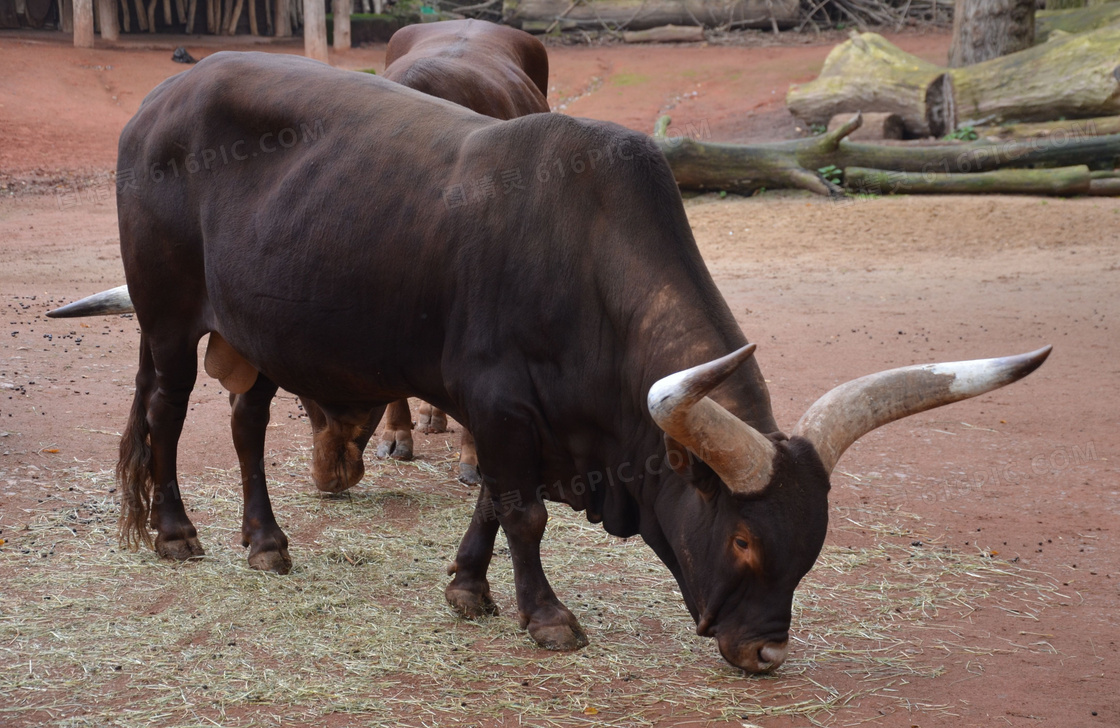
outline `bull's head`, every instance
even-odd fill
[[[867,376],[836,387],[813,404],[798,422],[791,438],[779,433],[760,433],[706,395],[754,353],[752,344],[728,356],[661,379],[649,390],[648,403],[652,416],[664,432],[669,464],[692,485],[660,507],[673,513],[661,524],[673,553],[674,573],[701,635],[716,637],[725,660],[751,673],[772,671],[787,657],[793,592],[821,551],[827,530],[829,477],[841,454],[862,435],[893,420],[990,391],[1026,376],[1044,362],[1051,347],[1013,357],[906,367]]]

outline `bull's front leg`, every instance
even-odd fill
[[[575,650],[585,646],[590,642],[574,614],[556,596],[544,573],[540,558],[540,546],[548,518],[544,503],[533,497],[526,499],[523,493],[520,501],[528,503],[520,507],[508,506],[502,511],[498,503],[493,504],[499,511],[499,521],[507,536],[513,564],[520,623],[540,646],[552,650]],[[484,483],[490,483],[489,477],[484,475]]]
[[[250,548],[248,564],[255,569],[283,574],[289,573],[292,564],[288,551],[288,539],[276,522],[269,498],[264,467],[264,454],[265,438],[270,416],[270,405],[278,387],[261,373],[251,389],[243,394],[230,394],[232,409],[231,422],[234,444],[239,460],[243,490],[242,545]]]
[[[463,596],[460,588],[483,603],[489,595],[485,575],[498,525],[505,531],[510,550],[514,574],[520,623],[539,645],[552,650],[574,650],[586,646],[589,641],[574,614],[560,602],[547,579],[540,558],[540,546],[548,518],[547,511],[536,490],[540,481],[540,442],[534,423],[537,416],[520,402],[510,401],[510,392],[519,389],[503,371],[501,376],[493,378],[476,375],[471,380],[472,391],[467,400],[488,403],[484,410],[468,418],[477,436],[477,451],[483,482],[475,514],[453,566],[456,577],[448,591],[448,598],[454,606]]]

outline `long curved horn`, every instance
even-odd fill
[[[849,446],[865,434],[892,421],[930,409],[979,395],[1017,381],[1037,369],[1050,354],[1052,347],[1046,346],[1036,351],[1008,357],[902,367],[862,377],[836,387],[817,400],[801,417],[794,432],[813,443],[827,471],[831,473],[840,457]]]
[[[56,318],[85,317],[91,316],[134,313],[135,309],[130,298],[127,285],[115,288],[92,295],[46,313],[47,317]]]
[[[647,402],[651,415],[663,431],[684,445],[712,468],[733,492],[743,494],[757,493],[767,485],[771,477],[776,449],[773,443],[706,395],[723,381],[754,353],[756,345],[750,344],[724,357],[668,376],[656,382],[649,391]]]

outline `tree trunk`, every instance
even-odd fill
[[[949,55],[949,67],[957,68],[985,61],[1028,48],[1034,44],[1035,0],[956,0],[954,9],[953,35]]]
[[[73,34],[74,46],[80,48],[94,48],[94,28],[93,5],[92,0],[73,0]]]
[[[1051,169],[1009,169],[971,174],[955,174],[901,172],[850,166],[843,169],[844,185],[849,190],[866,194],[945,194],[949,193],[968,194],[1001,193],[1069,196],[1089,193],[1091,180],[1088,166],[1076,166]]]
[[[328,62],[328,47],[326,39],[325,4],[322,0],[303,0],[304,37],[305,45],[305,54],[308,58]]]
[[[248,11],[249,15],[250,31],[253,36],[259,36],[260,34],[256,10],[257,10],[257,5],[256,0],[248,0]]]
[[[116,41],[119,37],[119,32],[117,12],[117,0],[97,0],[97,5],[101,34],[102,38],[109,41]]]
[[[840,128],[815,137],[791,141],[751,145],[719,144],[665,136],[670,117],[662,117],[655,126],[654,139],[666,157],[681,189],[728,191],[750,193],[762,188],[799,188],[822,194],[838,194],[838,187],[823,178],[821,169],[859,167],[898,172],[914,172],[923,175],[975,173],[1007,168],[1086,166],[1112,170],[1120,156],[1120,134],[1073,139],[1060,143],[1036,139],[991,142],[953,143],[912,147],[849,142],[843,139],[860,126],[863,119],[857,114]]]
[[[127,0],[119,0],[121,13],[120,14],[123,24],[123,29],[126,33],[131,32],[131,16],[130,7],[128,4]]]
[[[939,136],[958,127],[1000,123],[1006,121],[1045,121],[1062,117],[1079,118],[1120,114],[1120,25],[1071,36],[974,65],[947,71],[901,51],[877,34],[867,33],[854,37],[831,51],[817,80],[791,87],[786,100],[791,112],[808,124],[826,124],[834,114],[858,111],[894,112],[902,116],[910,136]]]
[[[953,117],[948,105],[951,101],[945,69],[902,51],[878,34],[871,33],[857,34],[853,32],[849,40],[833,49],[829,54],[817,79],[808,83],[792,85],[787,95],[787,104],[791,112],[808,125],[827,125],[834,115],[861,112],[895,113],[902,118],[909,137],[941,136],[952,128],[946,122]]]
[[[292,33],[290,4],[292,0],[275,0],[274,24],[276,37],[290,37]]]
[[[351,27],[350,16],[352,12],[352,0],[332,0],[333,26],[333,45],[336,50],[345,50],[351,48]]]

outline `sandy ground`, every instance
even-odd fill
[[[745,198],[706,196],[686,201],[698,244],[748,338],[758,342],[779,422],[788,428],[814,399],[835,384],[877,370],[909,364],[1017,353],[1053,343],[1055,352],[1043,368],[1019,384],[972,401],[907,419],[863,438],[843,459],[834,477],[832,545],[844,547],[880,537],[838,515],[868,505],[918,521],[929,544],[985,555],[1054,587],[1056,595],[1030,616],[988,606],[939,612],[925,627],[955,634],[959,647],[930,658],[941,669],[897,685],[898,701],[880,693],[813,718],[830,725],[947,726],[1120,726],[1117,596],[1120,591],[1120,547],[1111,541],[1120,524],[1119,365],[1120,200],[1013,197],[904,197],[832,203],[800,194]],[[138,331],[130,320],[51,321],[42,314],[62,302],[121,283],[112,184],[96,179],[112,165],[117,134],[149,88],[180,69],[163,49],[85,50],[0,36],[0,182],[0,284],[9,327],[0,340],[0,550],[11,556],[0,569],[18,573],[27,524],[47,513],[79,505],[79,495],[56,486],[54,474],[75,467],[111,468],[130,401]],[[567,113],[607,118],[647,131],[660,111],[707,123],[716,139],[795,135],[779,106],[787,83],[812,76],[828,45],[773,48],[552,48],[552,103]],[[199,380],[179,453],[184,477],[236,463],[228,432],[227,400],[214,381]],[[275,405],[270,439],[277,449],[307,447],[307,427],[289,395]],[[58,724],[82,711],[34,713],[35,695],[18,690],[0,697],[6,725]],[[933,60],[945,52],[945,37],[918,35],[900,41]],[[384,49],[355,50],[334,59],[346,67],[380,66]],[[444,458],[454,439],[417,436],[422,458]],[[853,676],[822,669],[812,679],[841,690]],[[677,715],[666,709],[664,720],[704,725],[718,713]],[[807,717],[756,718],[764,726],[806,726]],[[36,595],[6,593],[1,617]],[[199,519],[208,549],[239,549],[207,537],[205,515]],[[80,190],[67,186],[76,172],[95,180]]]

